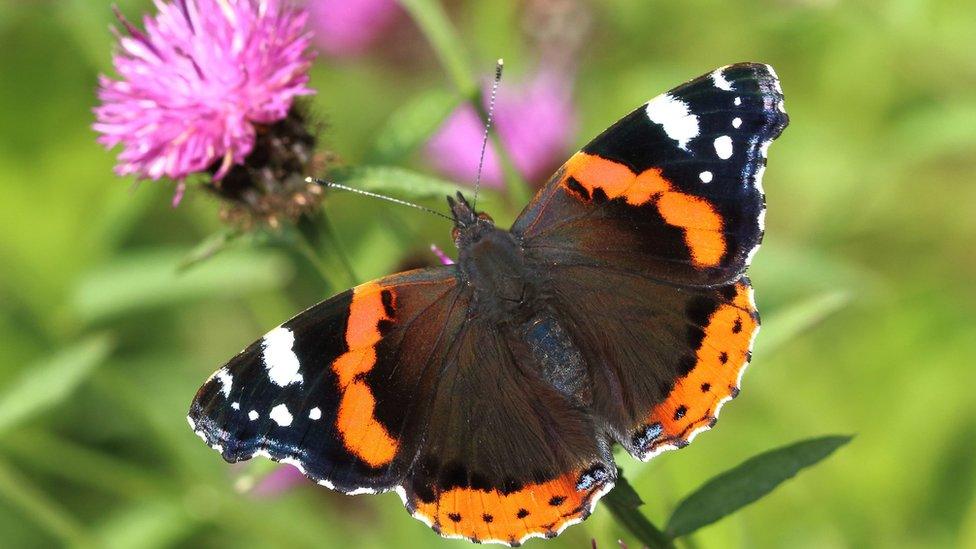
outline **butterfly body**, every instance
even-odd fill
[[[532,277],[525,259],[521,243],[509,232],[496,227],[490,218],[483,214],[469,224],[464,224],[456,218],[456,244],[458,248],[457,272],[460,282],[470,288],[478,305],[477,312],[497,321],[501,321],[525,308],[526,293],[531,293]],[[452,208],[470,211],[471,207],[459,192],[458,201]]]
[[[686,444],[715,423],[722,404],[737,394],[760,322],[745,271],[762,237],[765,203],[760,183],[769,145],[787,125],[778,81],[770,66],[746,63],[723,67],[663,94],[630,113],[569,159],[531,201],[509,230],[501,229],[460,195],[450,198],[458,263],[391,275],[338,294],[287,321],[232,359],[203,385],[191,405],[189,420],[195,432],[231,462],[262,455],[298,466],[311,479],[344,493],[398,492],[409,512],[443,536],[516,545],[531,537],[550,537],[588,516],[601,496],[612,488],[618,472],[610,448],[617,443],[641,461]]]
[[[533,264],[527,259],[520,238],[496,226],[489,216],[474,211],[462,194],[458,193],[457,200],[452,199],[449,204],[455,213],[456,243],[458,250],[457,274],[460,283],[471,287],[473,306],[469,309],[494,329],[503,333],[517,364],[534,370],[555,389],[578,406],[588,405],[592,396],[588,390],[587,373],[582,356],[555,313],[546,301],[545,289],[539,285],[545,265]]]

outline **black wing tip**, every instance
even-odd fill
[[[733,77],[739,72],[743,73],[742,79],[753,79],[760,83],[768,84],[781,95],[782,93],[779,77],[773,66],[767,63],[752,61],[739,62],[717,68],[712,72],[720,71],[724,74],[732,73]]]
[[[220,454],[221,458],[228,463],[236,463],[246,461],[256,457],[262,457],[278,463],[294,466],[310,481],[334,491],[348,495],[381,493],[392,490],[395,486],[387,482],[378,482],[374,485],[349,483],[339,478],[330,478],[324,471],[322,464],[311,462],[299,451],[292,447],[284,446],[264,436],[248,440],[240,439],[231,432],[221,427],[220,423],[207,415],[207,408],[199,403],[199,399],[194,399],[187,416],[187,420],[192,431],[203,440],[206,445]]]
[[[785,112],[784,101],[784,94],[779,77],[772,65],[758,62],[747,62],[734,65],[739,66],[751,72],[752,78],[757,82],[759,89],[763,96],[771,97],[773,104],[770,110],[775,116],[770,132],[770,139],[776,139],[789,124],[789,115]]]
[[[778,74],[771,64],[753,61],[744,61],[718,67],[686,83],[671,90],[669,94],[684,95],[711,94],[715,89],[730,95],[760,97],[761,111],[767,119],[760,133],[763,142],[775,140],[789,124],[789,117],[785,111],[784,95]]]
[[[237,436],[210,413],[211,408],[201,403],[202,399],[198,397],[192,402],[187,415],[187,421],[192,431],[203,440],[206,445],[219,453],[222,459],[229,463],[236,463],[249,460],[257,456],[264,456],[276,462],[292,460],[294,456],[277,450],[263,437],[251,440],[246,440]]]
[[[234,463],[250,459],[254,454],[242,450],[241,445],[234,441],[231,433],[221,428],[208,415],[204,406],[200,405],[200,398],[195,398],[186,417],[191,430],[204,441],[207,446],[218,452],[227,463]]]

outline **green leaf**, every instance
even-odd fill
[[[289,281],[293,273],[290,263],[282,254],[252,251],[229,251],[181,272],[178,267],[186,255],[185,250],[153,250],[130,253],[82,277],[74,290],[71,300],[72,308],[79,318],[88,323],[135,311],[195,300],[248,295],[256,291],[280,288]]]
[[[33,521],[63,542],[65,546],[74,547],[88,547],[92,546],[82,525],[78,520],[63,509],[60,503],[51,499],[15,470],[7,465],[4,461],[0,460],[0,497],[20,508],[23,512],[24,518]]]
[[[669,520],[666,531],[673,538],[688,535],[735,512],[768,494],[802,470],[821,461],[851,440],[852,436],[832,435],[798,442],[754,456],[737,466],[711,479],[679,503]]]
[[[670,539],[645,516],[640,512],[639,507],[643,505],[643,501],[629,483],[621,470],[618,474],[618,478],[613,489],[603,500],[604,505],[608,508],[615,519],[647,547],[651,549],[672,549],[674,546]]]
[[[361,190],[390,195],[397,198],[405,198],[420,199],[435,198],[442,199],[446,196],[453,196],[458,188],[455,184],[439,178],[403,168],[383,166],[372,166],[351,169],[338,178],[343,184]]]
[[[108,337],[103,335],[92,337],[65,349],[37,363],[27,365],[23,370],[21,377],[0,392],[0,433],[47,409],[60,404],[99,365],[105,361],[111,350],[112,346]]]
[[[42,425],[37,428],[23,428],[0,437],[3,452],[15,457],[31,474],[43,474],[57,479],[61,479],[110,494],[137,499],[145,498],[148,494],[171,486],[171,479],[155,477],[144,465],[122,459],[118,456],[72,441],[47,431]]]
[[[461,98],[458,94],[439,89],[435,89],[422,94],[405,104],[392,114],[383,128],[379,131],[371,158],[372,163],[381,164],[395,164],[414,152],[437,130],[448,116],[461,103]]]
[[[756,348],[756,354],[763,354],[770,353],[822,322],[828,317],[844,308],[851,300],[851,295],[846,291],[830,291],[802,300],[780,309],[771,314],[768,319],[764,318],[761,333]]]
[[[197,518],[188,513],[185,505],[168,497],[157,497],[152,499],[142,499],[129,505],[124,506],[116,513],[108,518],[94,533],[99,541],[99,546],[108,549],[172,547],[180,545],[200,524]]]

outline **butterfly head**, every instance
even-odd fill
[[[489,215],[483,212],[476,212],[464,196],[459,191],[454,198],[448,195],[447,199],[454,223],[452,235],[455,242],[459,247],[462,242],[477,239],[477,236],[489,229],[494,229],[494,221]]]

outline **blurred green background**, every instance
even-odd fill
[[[747,509],[697,533],[687,547],[976,547],[976,289],[976,184],[976,2],[798,0],[672,3],[618,0],[580,4],[590,19],[584,48],[576,55],[575,99],[580,121],[574,144],[580,145],[633,107],[689,78],[728,63],[748,60],[772,63],[782,80],[792,124],[772,148],[765,182],[768,205],[766,242],[750,271],[765,324],[741,397],[723,411],[721,426],[680,452],[669,452],[645,465],[622,455],[618,460],[645,501],[645,514],[661,524],[681,497],[715,474],[762,450],[827,432],[857,434],[849,446]],[[175,267],[198,243],[221,229],[217,200],[195,187],[177,210],[169,206],[173,184],[121,180],[111,173],[115,155],[100,148],[91,129],[96,75],[110,70],[112,14],[107,1],[0,1],[0,533],[0,547],[42,547],[66,544],[116,547],[219,546],[256,547],[464,547],[466,542],[442,540],[405,513],[396,495],[345,497],[307,483],[280,494],[262,495],[245,489],[268,468],[227,465],[188,429],[184,415],[197,386],[222,362],[275,325],[338,288],[324,288],[304,259],[277,245],[239,245],[184,273]],[[406,29],[407,44],[382,44],[354,59],[319,58],[313,71],[314,111],[329,123],[323,143],[351,166],[363,162],[390,115],[411,98],[453,86],[419,31]],[[450,251],[447,227],[433,217],[349,195],[328,196],[325,207],[360,279],[394,271],[407,257],[424,257],[432,241]],[[448,11],[465,38],[464,60],[488,74],[496,57],[505,57],[509,78],[517,82],[535,63],[525,20],[528,1],[449,2]],[[637,544],[600,505],[592,518],[554,540],[528,542],[532,547],[614,547],[618,538]],[[516,212],[495,197],[483,205],[505,221]],[[136,21],[150,2],[122,0],[119,6]],[[421,155],[411,155],[399,164],[427,171]]]

